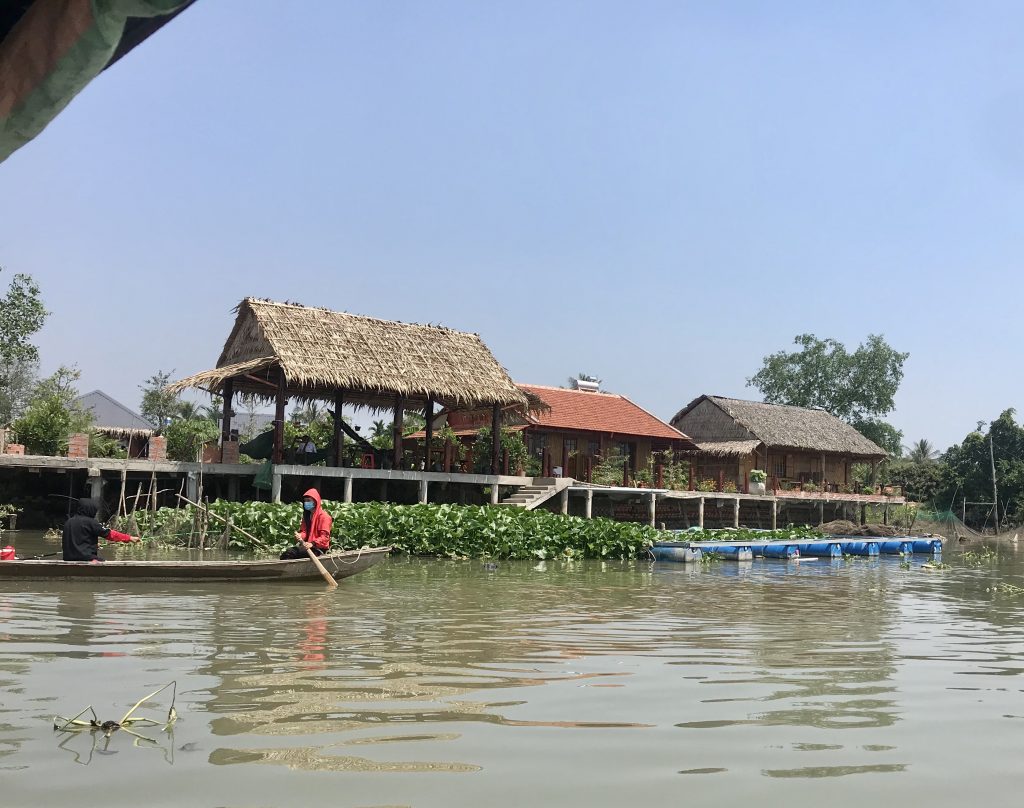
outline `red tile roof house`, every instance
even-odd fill
[[[629,459],[628,466],[630,474],[647,465],[652,453],[670,450],[678,452],[696,450],[695,444],[685,435],[622,395],[600,392],[581,382],[581,389],[569,389],[516,383],[522,391],[541,400],[548,408],[536,408],[509,427],[522,432],[530,455],[541,461],[541,476],[562,476],[589,481],[592,468],[599,458],[617,448]],[[441,416],[462,440],[471,443],[479,428],[490,425],[490,414],[479,411],[449,411]]]

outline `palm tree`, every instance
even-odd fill
[[[194,401],[179,401],[178,408],[178,414],[181,419],[186,420],[196,420],[202,417],[200,413],[200,408]]]
[[[908,454],[908,459],[915,464],[924,464],[932,462],[940,456],[940,452],[926,439],[920,439],[908,447],[904,447]]]

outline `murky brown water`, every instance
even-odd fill
[[[182,587],[4,584],[0,592],[0,803],[4,806],[201,806],[667,806],[690,805],[853,806],[909,803],[959,807],[983,795],[988,806],[1019,805],[1024,745],[1024,597],[990,590],[1001,582],[1024,585],[1024,553],[1002,550],[1000,559],[972,567],[947,552],[948,571],[903,570],[897,561],[722,563],[707,567],[587,562],[568,566],[394,559],[342,583],[333,595],[317,584]],[[169,736],[157,728],[139,729],[152,743],[119,732],[111,736],[54,733],[51,719],[93,705],[101,719],[119,719],[140,697],[175,679],[179,721]],[[42,551],[42,541],[19,535],[20,551]],[[168,707],[164,699],[140,713],[160,719]]]

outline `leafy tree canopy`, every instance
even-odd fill
[[[92,424],[92,412],[78,410],[73,403],[77,393],[75,385],[80,375],[76,368],[61,367],[52,375],[37,384],[26,412],[14,424],[15,431],[29,453],[52,456],[63,454],[66,450],[69,434],[88,431]]]
[[[182,409],[182,403],[177,395],[167,390],[173,371],[167,372],[160,370],[139,386],[143,393],[140,409],[140,414],[160,431],[167,424],[168,420],[180,416]]]
[[[748,381],[748,385],[760,389],[766,402],[808,407],[819,407],[851,424],[889,413],[894,407],[894,396],[903,377],[903,365],[909,354],[896,351],[879,335],[872,335],[852,353],[834,339],[820,339],[810,334],[801,334],[793,340],[801,349],[792,353],[780,352],[765,357],[762,368]]]
[[[17,274],[13,276],[6,293],[0,300],[0,425],[8,423],[19,415],[27,404],[35,382],[38,362],[38,349],[30,340],[42,327],[48,314],[42,303],[39,287],[29,275]]]

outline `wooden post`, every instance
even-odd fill
[[[495,476],[499,474],[500,468],[501,446],[501,404],[495,403],[492,407],[492,436],[491,459],[491,474]]]
[[[698,525],[702,530],[704,527],[705,503],[705,499],[703,496],[698,499]]]
[[[696,470],[694,462],[690,461],[689,465],[688,486],[688,490],[692,491],[696,491]]]
[[[272,458],[272,463],[276,465],[283,463],[285,409],[287,401],[286,392],[286,381],[283,367],[280,367],[275,404],[274,443]]]
[[[221,433],[222,463],[223,461],[223,448],[231,440],[231,422],[233,391],[233,379],[230,378],[224,381],[222,392],[223,403],[222,416]]]
[[[393,429],[393,460],[392,465],[394,469],[400,469],[402,465],[403,455],[402,442],[402,438],[404,419],[404,397],[400,394],[395,397]]]
[[[777,499],[773,498],[771,502],[771,527],[772,531],[777,530],[778,502]]]
[[[649,526],[654,527],[656,523],[656,494],[652,492],[648,496],[648,510]]]
[[[590,520],[592,517],[593,489],[589,489],[586,491],[585,502],[585,517]]]
[[[629,487],[629,463],[627,458],[623,466],[623,476],[622,483],[623,487]]]
[[[866,524],[866,504],[862,502],[860,509],[860,524]]]
[[[444,450],[443,469],[445,473],[451,473],[453,448],[450,440],[446,440]]]
[[[425,407],[425,420],[426,418],[425,433],[424,466],[424,471],[432,471],[432,451],[434,411],[434,403],[433,399],[428,397]]]
[[[654,483],[656,488],[664,488],[664,467],[660,463],[655,466],[655,479]]]
[[[824,524],[824,498],[823,496],[819,503],[819,526]]]
[[[335,467],[342,467],[344,464],[344,434],[342,429],[344,397],[343,392],[337,392],[335,396],[334,407],[334,414],[333,431],[334,463]]]
[[[719,477],[717,487],[717,491],[721,493],[724,489],[725,475],[724,469],[719,470]]]
[[[888,525],[889,506],[889,502],[887,499],[883,507],[883,525]]]
[[[741,501],[739,497],[734,498],[734,506],[733,527],[738,529],[740,520],[740,505]]]

